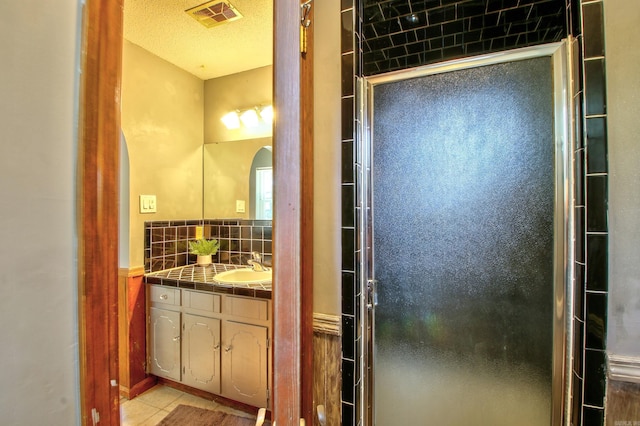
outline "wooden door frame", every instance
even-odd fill
[[[79,367],[80,377],[81,424],[119,425],[118,356],[117,338],[118,312],[117,284],[118,280],[118,190],[120,131],[120,89],[122,69],[122,52],[123,0],[87,0],[83,6],[77,186]],[[308,168],[303,182],[303,174],[313,159],[313,144],[302,145],[301,61],[299,48],[300,4],[289,0],[274,0],[274,105],[276,113],[274,128],[274,175],[275,182],[274,229],[274,339],[274,418],[280,426],[298,426],[303,411],[310,413],[311,396],[301,390],[301,384],[311,390],[311,369],[306,368],[312,353],[311,300],[312,252],[312,184]],[[303,275],[306,290],[302,291]],[[304,400],[307,409],[300,408]]]

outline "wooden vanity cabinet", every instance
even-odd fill
[[[148,359],[149,373],[175,381],[257,407],[269,407],[271,375],[269,366],[271,353],[270,340],[270,300],[195,291],[154,285],[149,285],[148,289],[149,307]]]

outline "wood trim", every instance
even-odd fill
[[[314,7],[313,3],[308,15],[309,25],[306,30],[306,52],[301,55],[301,75],[300,80],[301,102],[300,106],[302,115],[301,130],[301,161],[302,165],[301,174],[301,266],[302,270],[301,285],[301,381],[301,404],[302,416],[308,424],[313,424],[315,410],[313,399],[314,366],[313,333],[313,274],[314,214],[314,91],[313,59],[314,55]]]
[[[274,365],[278,367],[274,371],[274,419],[279,426],[297,426],[301,417],[301,337],[299,331],[301,327],[301,250],[301,116],[300,111],[301,90],[300,85],[301,65],[299,49],[300,15],[300,3],[287,0],[274,0],[274,94],[273,98],[275,111],[274,132],[274,218],[273,222],[274,272],[273,308],[275,313],[274,320]]]
[[[119,156],[121,47],[122,43],[122,0],[103,1],[87,0],[83,12],[83,36],[78,155],[78,192],[77,203],[78,231],[78,294],[81,424],[94,424],[93,412],[97,412],[101,425],[119,425],[118,358],[117,344],[118,318],[118,196]]]
[[[93,407],[100,413],[100,424],[119,425],[119,409],[118,386],[110,385],[118,374],[117,331],[117,291],[118,191],[120,119],[119,112],[122,40],[123,0],[87,0],[84,7],[78,166],[78,232],[80,383],[82,424],[90,424]],[[301,243],[301,107],[299,39],[299,3],[286,0],[274,0],[274,106],[277,114],[274,126],[274,176],[275,180],[274,243],[274,279],[278,284],[274,293],[274,337],[278,343],[274,348],[274,363],[278,368],[274,375],[274,410],[279,426],[296,426],[301,416],[301,333]]]
[[[336,315],[331,315],[319,313],[313,313],[313,329],[314,333],[328,334],[330,335],[341,336],[341,321],[340,316]]]
[[[148,376],[142,381],[135,384],[129,388],[123,388],[123,386],[120,386],[120,395],[128,399],[131,399],[145,392],[153,387],[157,384],[157,378],[154,376]]]
[[[144,266],[139,266],[137,267],[123,268],[119,268],[118,272],[118,276],[121,277],[135,277],[144,275],[145,271],[144,270]]]
[[[619,355],[609,354],[607,357],[609,378],[612,380],[625,382],[640,383],[640,358],[636,357],[623,356]]]
[[[118,279],[118,319],[119,327],[118,332],[119,376],[120,394],[130,399],[149,388],[153,383],[149,382],[145,369],[146,361],[146,307],[145,286],[142,275],[132,276],[120,275]],[[119,271],[127,272],[126,268]]]

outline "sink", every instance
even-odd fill
[[[213,280],[220,283],[229,284],[244,284],[246,285],[256,283],[272,282],[272,270],[262,271],[255,271],[250,268],[241,268],[239,269],[230,270],[214,275]]]

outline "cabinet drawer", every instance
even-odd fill
[[[221,296],[216,294],[184,290],[183,293],[183,307],[203,311],[215,313],[220,313],[221,307]]]
[[[175,288],[151,285],[150,290],[150,301],[153,303],[160,303],[169,305],[180,306],[181,302],[180,297],[180,290]]]
[[[224,303],[224,314],[231,315],[237,317],[258,320],[268,320],[268,301],[264,300],[245,298],[240,297],[226,296]]]

